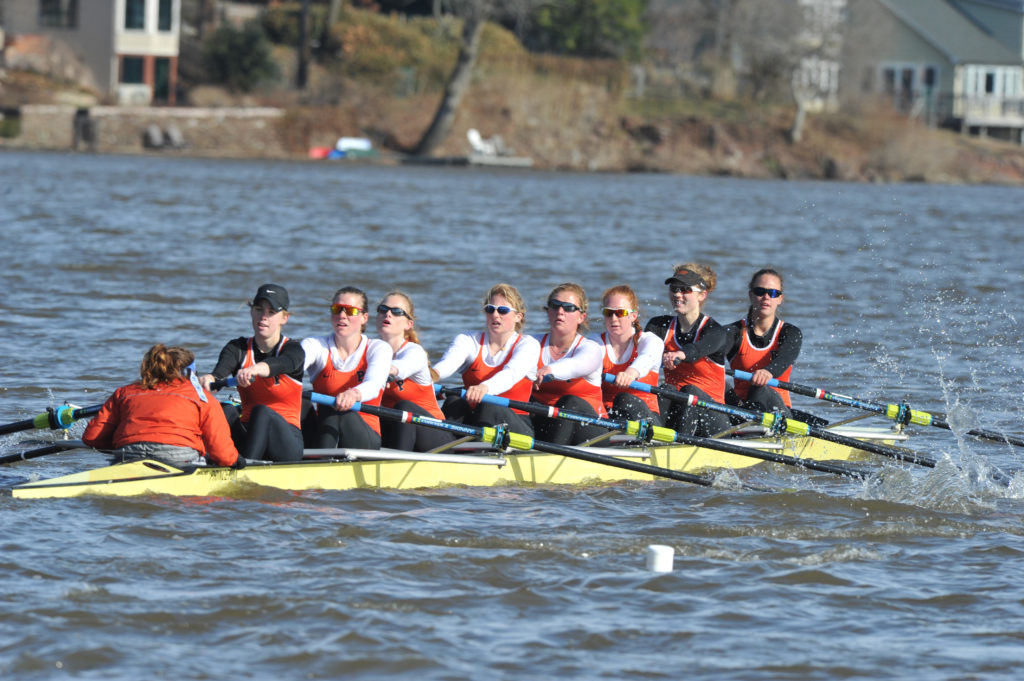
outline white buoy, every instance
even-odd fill
[[[671,572],[673,569],[674,553],[674,548],[666,545],[649,545],[647,548],[646,565],[648,570],[654,572]]]

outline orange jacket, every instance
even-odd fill
[[[160,384],[152,389],[145,389],[136,383],[121,387],[107,400],[85,430],[81,439],[90,446],[102,449],[116,449],[132,443],[149,442],[191,448],[203,453],[210,462],[222,466],[234,465],[238,457],[222,407],[214,397],[207,392],[207,401],[203,402],[190,380],[182,378],[169,383]]]

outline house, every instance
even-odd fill
[[[933,124],[957,127],[965,133],[977,133],[1024,143],[1024,44],[1024,0],[851,0],[844,50],[845,91],[876,94],[900,110]]]
[[[174,104],[178,70],[181,0],[4,0],[2,22],[6,36],[3,48],[3,61],[8,67],[32,69],[77,83],[126,105]]]

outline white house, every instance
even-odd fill
[[[4,62],[10,67],[26,67],[73,80],[123,104],[146,105],[153,103],[174,104],[178,70],[181,0],[4,0],[2,19],[6,36],[3,50]]]

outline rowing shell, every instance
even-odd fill
[[[232,496],[253,485],[288,490],[344,490],[358,488],[414,489],[459,486],[487,486],[529,484],[581,484],[635,480],[655,480],[650,474],[540,452],[419,454],[392,450],[333,449],[329,450],[307,450],[304,461],[291,463],[252,463],[243,469],[215,467],[178,467],[151,460],[134,461],[16,486],[11,491],[14,498],[46,498],[88,495],[121,496],[160,494],[179,496]],[[700,447],[680,445],[637,447],[588,447],[587,451],[639,461],[692,474],[719,469],[741,469],[762,463],[757,459]],[[858,450],[819,439],[806,437],[781,440],[729,438],[728,442],[817,461],[862,459],[869,456]],[[887,429],[835,429],[843,434],[867,441],[891,443],[906,439],[907,435]]]

